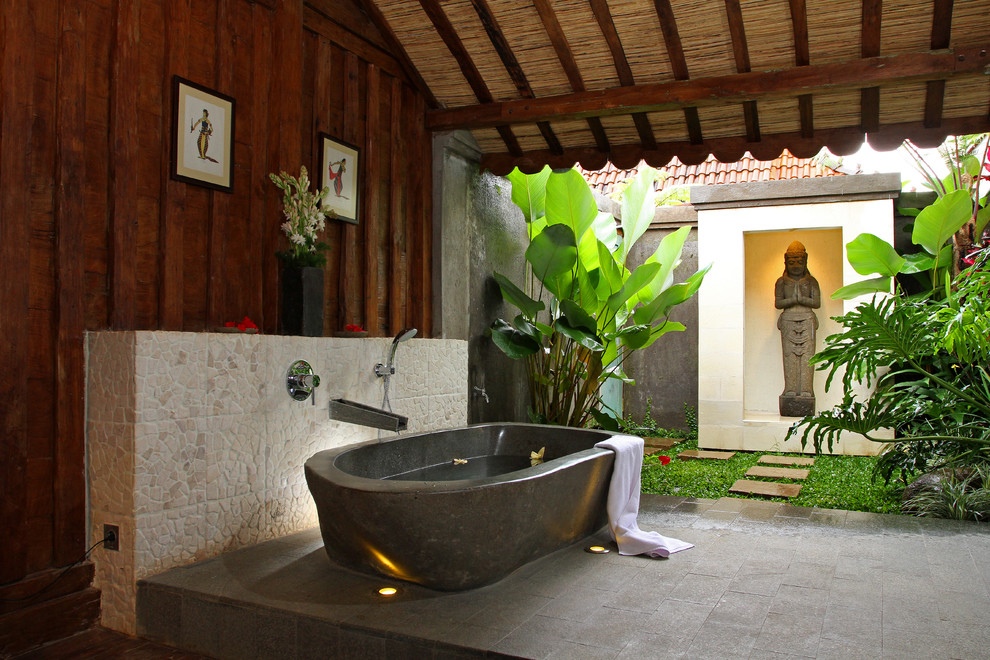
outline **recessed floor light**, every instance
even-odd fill
[[[593,545],[586,548],[585,551],[589,553],[596,554],[606,554],[610,552],[609,549],[599,545]]]
[[[387,587],[382,587],[377,590],[378,594],[383,597],[390,597],[395,596],[398,592],[398,588],[389,586]]]

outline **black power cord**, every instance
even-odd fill
[[[62,579],[69,571],[87,559],[92,552],[99,546],[109,542],[113,543],[112,533],[93,544],[81,557],[64,568],[51,582],[32,594],[16,598],[0,598],[0,602],[5,603],[28,602],[33,600],[42,594],[46,592]]]

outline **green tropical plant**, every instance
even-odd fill
[[[708,269],[703,268],[683,282],[674,284],[674,274],[690,227],[682,228],[666,236],[647,261],[630,270],[626,260],[638,239],[646,232],[654,215],[656,170],[645,166],[626,188],[622,200],[621,235],[611,214],[599,213],[589,186],[577,170],[552,171],[548,168],[530,176],[515,170],[509,175],[513,202],[523,211],[530,243],[525,253],[528,275],[522,287],[497,272],[494,276],[504,299],[520,311],[512,320],[496,319],[490,328],[493,341],[508,357],[526,360],[530,394],[530,417],[537,422],[583,427],[593,420],[610,428],[616,427],[616,416],[602,403],[601,386],[612,377],[630,383],[621,366],[632,351],[646,348],[669,332],[685,330],[682,324],[669,319],[672,308],[690,298],[698,290]]]
[[[984,465],[972,470],[949,470],[946,474],[936,485],[922,490],[904,502],[903,510],[920,517],[931,517],[960,520],[969,520],[981,522],[990,521],[990,490],[987,486],[990,472]]]
[[[916,216],[913,239],[923,250],[917,258],[902,257],[887,243],[872,235],[861,235],[847,245],[847,259],[858,273],[878,275],[867,282],[843,287],[832,296],[845,298],[864,293],[888,290],[897,274],[925,274],[932,287],[920,295],[877,296],[837,319],[844,331],[826,338],[824,348],[811,359],[818,369],[827,370],[826,389],[842,369],[843,401],[834,408],[804,419],[792,428],[788,436],[801,432],[802,444],[811,441],[817,451],[830,450],[842,432],[852,432],[892,446],[878,462],[878,471],[888,480],[898,468],[905,479],[910,470],[937,464],[969,464],[990,461],[990,378],[985,359],[990,353],[990,310],[985,301],[990,285],[989,254],[987,250],[971,253],[972,264],[953,278],[951,253],[955,232],[972,217],[970,193],[958,189],[942,196]],[[859,400],[853,392],[857,381],[875,388],[865,400]],[[894,429],[897,438],[887,440],[876,433],[882,429]]]

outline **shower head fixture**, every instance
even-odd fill
[[[402,330],[397,334],[393,340],[393,345],[394,345],[400,342],[406,341],[416,336],[418,330],[415,328],[407,328]]]
[[[392,342],[388,358],[387,364],[377,363],[374,370],[377,377],[382,377],[390,376],[395,373],[394,360],[398,344],[414,337],[418,331],[416,328],[406,328],[397,333]]]

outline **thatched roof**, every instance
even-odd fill
[[[839,156],[856,151],[866,135],[876,149],[891,149],[907,137],[924,146],[935,146],[945,135],[990,131],[990,2],[984,0],[504,0],[363,0],[364,10],[401,51],[435,105],[426,119],[431,130],[469,129],[484,153],[483,165],[501,174],[518,165],[529,172],[544,165],[569,166],[579,161],[587,170],[601,168],[609,159],[621,168],[633,167],[642,159],[655,166],[666,165],[675,154],[685,164],[701,163],[710,153],[728,163],[748,152],[760,160],[774,160],[785,148],[798,157],[812,157],[823,145]]]

